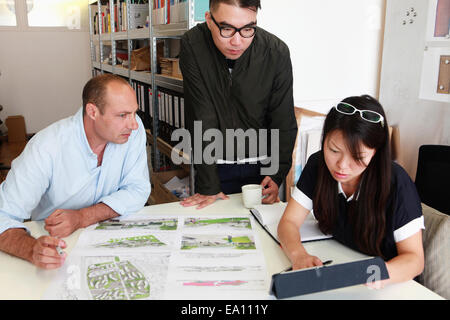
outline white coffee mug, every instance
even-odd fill
[[[255,205],[261,204],[262,200],[262,186],[258,184],[250,184],[242,186],[242,195],[244,206],[247,208],[254,208]]]

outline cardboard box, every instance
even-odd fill
[[[182,75],[181,70],[179,64],[179,59],[174,59],[172,62],[172,76],[175,77],[182,79]]]
[[[25,124],[24,116],[18,115],[16,116],[9,116],[5,121],[5,125],[7,126],[8,130],[8,142],[23,142],[27,140]]]
[[[134,50],[131,53],[131,62],[130,70],[137,71],[150,71],[151,69],[150,54],[150,48],[149,46]]]
[[[180,199],[178,198],[165,187],[164,185],[175,176],[181,179],[185,178],[189,174],[184,170],[180,169],[178,170],[174,170],[162,172],[152,172],[151,175],[152,189],[151,196],[155,203],[156,204],[160,204],[180,201]]]
[[[179,59],[175,58],[161,58],[160,60],[161,74],[182,79],[182,75],[181,72],[179,65]]]

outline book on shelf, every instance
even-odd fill
[[[114,26],[115,32],[126,31],[130,29],[144,28],[147,23],[149,15],[149,7],[148,3],[129,3],[128,8],[126,2],[122,0],[111,0],[113,2],[112,13],[111,11],[109,3],[105,5],[100,5],[100,12],[99,14],[97,4],[91,5],[92,19],[93,33],[98,35],[101,26],[101,33],[111,33],[111,26]],[[112,17],[114,14],[114,20]]]
[[[109,10],[107,5],[101,5],[100,10],[100,12],[98,12],[98,7],[95,3],[95,5],[91,5],[92,20],[93,34],[99,34],[100,32],[105,33],[107,29],[107,24],[108,14]]]
[[[178,23],[187,21],[187,10],[188,0],[153,0],[152,12],[150,13],[148,1],[136,1],[130,0],[127,7],[127,2],[123,0],[110,0],[112,3],[112,8],[113,12],[110,12],[110,3],[102,5],[99,14],[97,4],[91,4],[94,34],[98,34],[101,25],[101,33],[107,33],[111,32],[111,25],[112,23],[116,32],[123,31],[130,29],[142,28],[147,26],[147,18],[152,13],[153,25]],[[209,0],[194,0],[194,21],[204,21],[204,14],[209,8]],[[114,19],[110,16],[114,14]],[[98,21],[100,16],[102,21]]]
[[[270,205],[266,204],[256,205],[254,208],[250,210],[252,214],[265,230],[267,232],[279,243],[277,228],[286,207],[288,203],[282,202],[278,202]],[[321,232],[317,221],[310,212],[300,228],[301,241],[303,242],[327,239],[332,237],[331,235],[327,235]]]
[[[153,102],[151,98],[151,92],[152,92],[151,88],[148,84],[132,80],[131,85],[134,90],[136,95],[136,99],[139,107],[138,114],[143,122],[145,128],[153,131]]]
[[[189,2],[186,0],[153,0],[153,6],[152,15],[153,25],[157,25],[174,23],[178,23],[182,22],[187,21],[186,11],[186,7]],[[194,1],[194,7],[196,4]]]
[[[129,23],[129,28],[132,29],[142,28],[146,26],[147,16],[149,16],[149,5],[147,4],[138,4],[134,3],[136,4],[130,4],[129,9],[130,10],[129,15],[130,20]]]
[[[165,88],[159,86],[157,95],[158,99],[159,127],[160,128],[159,133],[160,138],[172,146],[178,145],[179,141],[171,141],[172,132],[180,128],[184,128],[184,99],[181,93]]]
[[[146,113],[148,109],[149,118],[149,128],[151,131],[151,132],[155,131],[153,129],[153,92],[151,87],[149,85],[148,90],[148,108],[147,110],[146,108]]]
[[[121,10],[120,11],[121,20],[120,29],[122,31],[126,31],[127,29],[128,22],[127,7],[125,2],[122,2],[120,6]]]

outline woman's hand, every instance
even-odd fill
[[[293,258],[292,263],[292,269],[295,270],[314,267],[321,266],[324,264],[322,262],[318,257],[310,255],[307,253],[305,253],[300,255]]]

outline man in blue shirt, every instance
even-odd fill
[[[12,162],[11,169],[6,179],[0,186],[0,250],[29,261],[39,267],[47,269],[57,268],[63,265],[66,255],[57,253],[57,247],[66,247],[65,242],[59,238],[68,236],[76,230],[107,219],[132,213],[141,209],[147,201],[151,189],[147,162],[146,145],[146,135],[142,122],[136,114],[138,107],[135,93],[126,81],[116,75],[106,74],[90,79],[83,89],[83,107],[73,116],[54,123],[36,134],[28,143],[21,155]],[[33,220],[45,220],[45,228],[51,236],[43,236],[37,239],[31,237],[22,220],[31,218]]]

